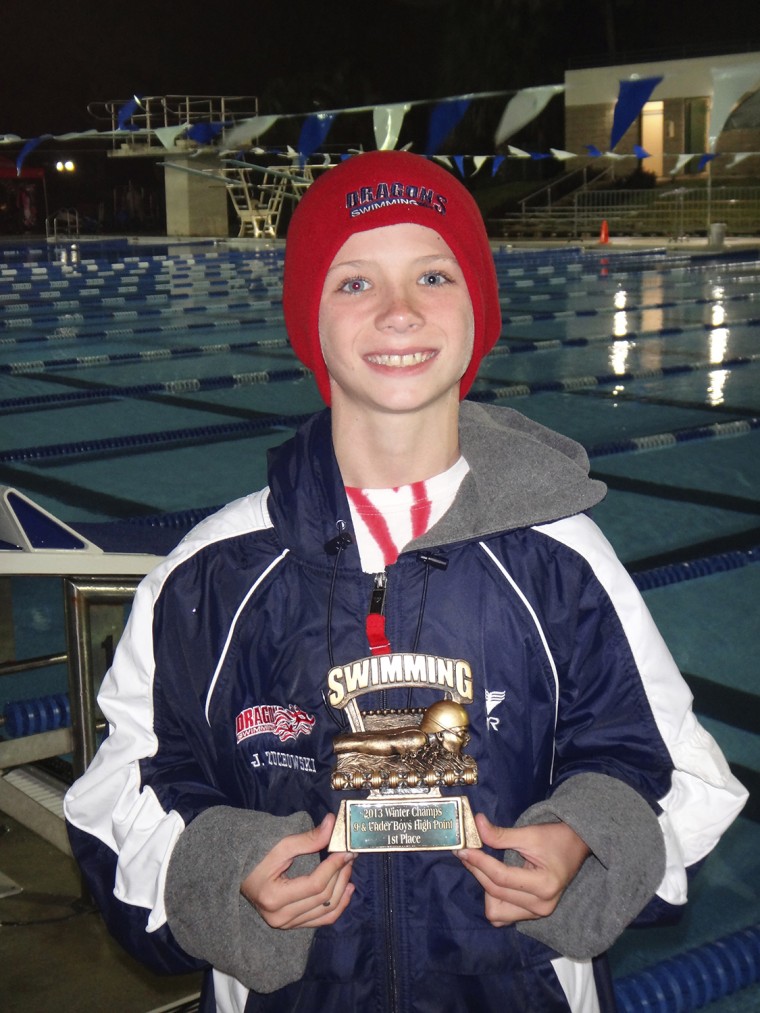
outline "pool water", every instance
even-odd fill
[[[760,260],[756,249],[712,255],[655,250],[523,250],[494,246],[504,318],[501,340],[484,362],[470,397],[509,406],[580,441],[588,450],[594,475],[608,483],[609,495],[593,514],[634,577],[695,695],[696,708],[746,785],[760,789],[760,720],[757,648],[760,630],[760,380]],[[163,525],[170,543],[210,510],[265,484],[266,451],[284,440],[302,418],[322,406],[312,378],[297,363],[286,341],[280,297],[283,243],[230,243],[33,245],[0,249],[0,484],[14,486],[72,526],[82,525],[108,539],[108,531],[132,524],[136,548],[153,523]],[[626,933],[612,955],[620,975],[758,920],[760,811],[756,794],[699,879],[687,917],[678,928]],[[54,595],[32,597],[19,586],[13,591],[13,635],[17,658],[61,650],[61,607]],[[60,672],[5,679],[4,699],[59,690]]]

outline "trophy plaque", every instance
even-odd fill
[[[330,785],[337,791],[369,791],[365,799],[342,799],[329,847],[329,851],[386,852],[449,850],[482,846],[468,799],[464,795],[444,794],[446,789],[477,784],[477,766],[473,758],[462,751],[469,740],[469,720],[464,702],[471,697],[472,686],[467,663],[424,655],[390,655],[366,659],[329,672],[330,704],[346,709],[351,730],[337,736],[332,744],[337,758]],[[387,687],[394,672],[398,683],[409,669],[431,675],[424,688],[444,688],[447,696],[422,709],[360,711],[354,698],[364,692]],[[339,674],[350,673],[351,693],[345,692]],[[372,673],[376,668],[383,685],[373,685]],[[368,678],[360,678],[365,669]]]

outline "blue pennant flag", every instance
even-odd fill
[[[128,101],[118,110],[117,117],[118,130],[134,130],[138,128],[129,122],[141,106],[138,95]]]
[[[587,151],[592,158],[601,157],[602,153],[594,144],[588,144],[584,146]]]
[[[470,99],[460,99],[441,102],[433,108],[429,119],[426,153],[429,156],[435,155],[446,138],[463,117],[470,104]]]
[[[642,159],[642,160],[651,157],[651,154],[642,147],[637,144],[633,146],[633,152],[637,158]]]
[[[716,154],[710,153],[706,153],[701,156],[698,163],[697,167],[697,171],[699,172],[703,171],[710,162],[717,157]]]
[[[26,142],[19,153],[16,162],[17,175],[21,174],[26,157],[44,140],[51,139],[53,135],[45,134],[35,138],[31,139]]]
[[[492,176],[494,176],[505,159],[505,156],[501,155],[498,155],[493,158],[492,169]]]
[[[335,113],[317,113],[309,116],[303,125],[299,138],[298,147],[301,169],[309,156],[322,147],[335,117]]]
[[[464,164],[464,156],[459,155],[453,157],[453,160],[458,169],[461,176],[464,177],[465,173]]]
[[[644,106],[659,83],[663,80],[662,76],[621,81],[618,99],[615,107],[610,142],[610,151],[614,151],[616,145],[639,115]]]
[[[195,122],[187,129],[187,137],[199,144],[210,144],[220,135],[225,125],[220,122]]]

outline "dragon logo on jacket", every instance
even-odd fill
[[[329,705],[346,712],[351,730],[332,741],[337,760],[330,783],[335,791],[369,790],[368,800],[342,799],[330,846],[332,851],[378,851],[449,850],[482,846],[469,803],[464,795],[445,795],[441,789],[476,784],[478,775],[475,760],[463,752],[470,737],[466,706],[474,700],[471,666],[464,660],[423,654],[393,653],[370,656],[330,669],[327,676]],[[356,700],[366,693],[395,687],[436,690],[436,700],[425,708],[361,711]]]
[[[315,717],[297,706],[284,707],[280,705],[260,705],[246,708],[238,714],[235,723],[237,745],[258,735],[274,735],[283,743],[291,743],[302,735],[307,736],[311,734],[316,722]],[[252,767],[284,767],[296,771],[312,774],[316,773],[315,761],[313,757],[268,749],[261,752],[253,752],[249,761]]]
[[[245,739],[256,735],[269,733],[274,734],[283,742],[293,740],[302,734],[310,735],[315,723],[315,718],[298,707],[285,708],[279,705],[262,705],[244,709],[236,718],[236,740],[238,744]]]

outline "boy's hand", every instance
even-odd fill
[[[274,928],[287,929],[321,926],[334,923],[346,908],[355,889],[350,882],[354,856],[347,853],[330,854],[310,875],[288,878],[287,872],[296,856],[317,853],[328,845],[336,817],[330,813],[318,827],[304,833],[285,837],[258,863],[241,884],[241,893],[254,907],[266,923]]]
[[[521,854],[526,864],[521,867],[510,866],[478,849],[465,849],[455,853],[485,889],[485,916],[497,928],[519,921],[544,917],[554,911],[564,891],[577,873],[590,851],[584,841],[565,823],[540,824],[514,829],[496,827],[482,814],[477,814],[476,823],[483,842],[491,848],[515,850]]]

